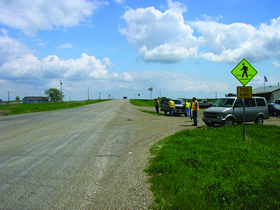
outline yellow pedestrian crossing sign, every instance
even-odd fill
[[[245,87],[247,83],[258,73],[256,69],[244,58],[231,72]]]

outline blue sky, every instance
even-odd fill
[[[65,96],[64,100],[88,100],[88,93],[91,99],[112,97],[117,98],[127,97],[145,99],[150,98],[149,88],[153,87],[152,98],[162,96],[175,98],[179,97],[190,98],[194,96],[201,98],[223,97],[227,93],[236,93],[236,86],[242,85],[231,73],[234,67],[245,57],[259,73],[246,86],[264,87],[264,74],[268,80],[265,86],[276,85],[280,82],[280,1],[276,0],[162,0],[49,0],[38,1],[20,0],[0,0],[0,99],[8,101],[8,91],[12,101],[18,95],[21,99],[25,96],[43,95],[45,90],[51,88],[60,89],[60,81],[62,81],[62,90]]]

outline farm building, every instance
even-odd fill
[[[37,96],[27,96],[23,98],[23,103],[44,103],[48,102],[48,98],[47,97]]]
[[[253,88],[253,92],[252,95],[254,96],[258,96],[265,97],[268,102],[271,102],[275,100],[280,99],[280,87],[279,85],[277,86],[267,86],[261,87],[254,89]]]

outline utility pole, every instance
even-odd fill
[[[61,92],[62,95],[62,83],[60,79]]]
[[[89,86],[88,88],[88,101],[89,99]]]

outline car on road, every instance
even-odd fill
[[[174,113],[176,115],[185,114],[185,102],[181,99],[171,99],[172,100],[175,102],[175,106]],[[160,105],[160,111],[163,111],[166,116],[169,111],[169,106],[168,104],[170,99],[164,98],[164,99],[161,100]]]
[[[216,101],[213,106],[207,109],[203,112],[203,116],[202,120],[204,121],[207,126],[212,126],[216,124],[223,124],[229,126],[235,123],[241,124],[243,121],[243,100],[236,97],[227,97],[225,98],[221,98]],[[263,124],[264,119],[269,119],[268,108],[267,100],[263,97],[254,97],[252,98],[248,98],[244,99],[245,105],[245,121],[250,122],[254,121],[257,124]]]
[[[278,116],[280,116],[280,104],[270,103],[268,105],[268,109],[269,115]]]

